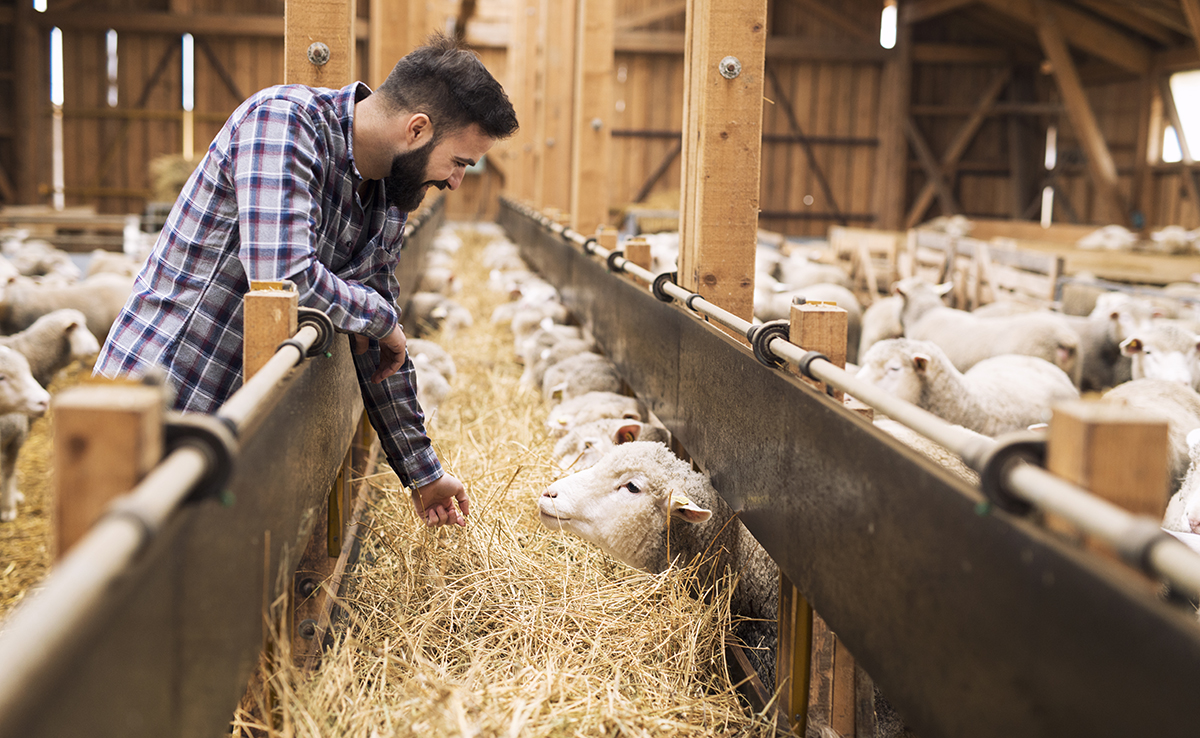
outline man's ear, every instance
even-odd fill
[[[419,147],[432,138],[433,130],[432,122],[426,113],[414,113],[409,119],[405,129],[406,135],[406,143],[411,147]]]

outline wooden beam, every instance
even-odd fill
[[[881,95],[877,123],[880,139],[880,144],[874,166],[875,174],[873,200],[877,227],[889,230],[899,230],[903,224],[908,168],[908,152],[904,130],[896,123],[909,118],[912,59],[911,24],[908,13],[909,4],[899,5],[895,54],[885,65],[881,77]]]
[[[1189,30],[1193,40],[1193,44],[1200,50],[1200,0],[1179,0],[1186,19]]]
[[[1056,16],[1064,42],[1105,60],[1125,70],[1139,75],[1148,71],[1152,63],[1151,51],[1145,44],[1107,23],[1051,0],[979,0],[988,6],[1035,28],[1040,27],[1043,14],[1038,6],[1046,8]]]
[[[835,214],[840,213],[841,209],[824,173],[815,155],[812,144],[807,140],[791,103],[784,88],[778,79],[773,67],[766,67],[767,74],[772,84],[772,94],[782,108],[787,118],[792,131],[800,137],[802,146],[811,172],[818,182],[828,206]],[[849,224],[846,219],[838,217],[839,223],[844,226]]]
[[[767,39],[766,58],[809,61],[883,63],[894,56],[894,51],[880,47],[877,41],[869,43],[820,38],[774,36]],[[641,31],[631,30],[618,33],[615,40],[615,51],[622,53],[631,53],[679,55],[684,53],[685,34],[674,31]]]
[[[634,199],[634,203],[639,203],[645,200],[654,186],[665,173],[680,154],[682,150],[682,137],[671,148],[657,167],[648,177],[639,190]]]
[[[799,6],[805,13],[833,26],[865,43],[878,43],[879,37],[879,30],[877,25],[866,29],[846,13],[844,7],[821,0],[791,0],[792,4]]]
[[[946,43],[917,43],[913,45],[912,58],[915,63],[936,64],[986,64],[991,65],[1010,64],[1013,59],[1012,50],[1006,47],[986,45]]]
[[[686,12],[687,0],[673,0],[671,2],[656,6],[641,9],[631,14],[617,17],[614,22],[614,29],[618,32],[632,30],[656,22],[682,15]]]
[[[684,148],[684,194],[681,202],[680,227],[679,284],[747,321],[753,317],[754,261],[757,241],[766,27],[766,0],[690,0],[688,11],[688,50],[685,65]]]
[[[42,28],[58,27],[65,30],[102,31],[110,29],[123,33],[139,33],[173,35],[187,33],[210,36],[283,38],[285,31],[285,18],[276,15],[220,13],[204,13],[185,15],[157,12],[68,10],[55,9],[42,13],[33,13],[33,23]],[[355,39],[369,40],[369,28],[367,20],[355,18],[353,25]]]
[[[12,58],[14,77],[12,82],[14,110],[9,113],[13,118],[15,133],[13,143],[16,166],[14,187],[16,203],[31,204],[39,201],[39,183],[48,168],[39,157],[47,150],[48,139],[43,141],[47,121],[42,113],[48,106],[48,85],[46,77],[48,64],[44,63],[43,51],[48,45],[43,43],[32,16],[37,15],[31,3],[16,3],[12,32],[13,53]]]
[[[1040,17],[1037,24],[1038,37],[1051,64],[1072,125],[1086,152],[1088,165],[1101,197],[1112,211],[1111,221],[1127,225],[1129,213],[1118,188],[1118,176],[1115,165],[1079,78],[1061,29],[1063,22],[1053,4],[1047,2],[1042,4]]]
[[[609,165],[613,113],[614,0],[579,0],[578,10],[572,152],[571,211],[573,227],[580,232],[589,234],[608,221]]]
[[[556,0],[541,0],[541,22],[539,33],[539,45],[543,48],[538,79],[538,97],[541,101],[536,128],[539,134],[537,145],[539,152],[535,162],[535,201],[543,206],[566,210],[570,208],[573,94],[574,84],[576,8],[575,3]]]
[[[427,22],[426,3],[422,0],[368,0],[370,5],[367,82],[373,89],[382,84],[399,59],[423,43],[425,35],[433,29]]]
[[[942,156],[937,180],[942,180],[944,176],[953,175],[957,164],[976,135],[989,114],[990,109],[1009,82],[1012,74],[1011,68],[1004,68],[995,74],[991,82],[980,97],[971,116],[961,126]],[[923,218],[926,211],[932,202],[934,195],[938,194],[937,181],[931,179],[927,181],[915,199],[907,219],[907,227],[914,227]]]
[[[1125,5],[1120,4],[1111,0],[1075,0],[1077,4],[1088,8],[1099,14],[1108,18],[1120,25],[1152,39],[1165,46],[1172,46],[1178,43],[1178,36],[1175,32],[1150,18]],[[1188,0],[1184,0],[1185,6]]]
[[[931,19],[973,4],[977,0],[915,0],[907,3],[910,21],[915,23]]]
[[[961,209],[955,199],[952,192],[941,175],[940,168],[921,132],[916,126],[911,116],[905,119],[905,133],[911,146],[917,155],[919,163],[926,173],[927,181],[933,184],[942,207],[943,214],[948,215],[959,213]]]
[[[285,0],[284,82],[339,89],[355,79],[355,38],[356,0]],[[319,42],[328,48],[328,59],[323,65],[309,59],[309,52]]]

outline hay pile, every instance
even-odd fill
[[[476,324],[445,344],[458,364],[458,378],[429,429],[445,467],[465,482],[473,502],[467,529],[429,531],[419,524],[393,474],[371,481],[378,493],[359,566],[345,593],[346,617],[337,642],[311,677],[301,674],[284,654],[283,664],[263,674],[270,688],[250,695],[234,719],[233,735],[344,736],[435,736],[774,735],[770,721],[749,713],[731,685],[722,647],[729,620],[728,589],[724,582],[704,600],[691,596],[689,570],[652,575],[631,570],[580,540],[546,530],[536,519],[535,500],[556,475],[544,426],[547,409],[536,393],[520,391],[511,334],[487,320],[500,298],[486,290],[487,274],[475,259],[486,240],[464,228],[458,271],[466,288],[456,299],[471,309]],[[264,719],[264,694],[273,694],[274,710]]]

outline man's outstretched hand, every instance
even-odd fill
[[[398,324],[386,338],[380,340],[380,359],[375,371],[370,378],[372,382],[378,383],[397,372],[403,365],[406,355],[406,339],[402,325]],[[367,350],[369,338],[360,334],[354,334],[353,353],[362,354]]]
[[[469,498],[461,481],[447,473],[436,481],[416,489],[412,493],[413,504],[418,516],[429,528],[449,524],[465,526],[469,508]]]

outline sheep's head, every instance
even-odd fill
[[[1181,530],[1200,534],[1200,467],[1200,427],[1189,432],[1186,437],[1191,463],[1191,467],[1183,485],[1177,495],[1182,503],[1182,525],[1174,526]],[[1173,506],[1168,506],[1167,516],[1171,516]]]
[[[86,318],[81,311],[70,309],[58,311],[64,314],[64,333],[68,341],[70,359],[75,360],[82,360],[95,356],[101,349],[98,339],[87,329]]]
[[[1133,379],[1138,379],[1146,377],[1178,382],[1193,387],[1195,366],[1200,355],[1200,337],[1170,325],[1166,324],[1148,327],[1130,336],[1120,343],[1120,350],[1123,355],[1132,358]]]
[[[559,480],[548,487],[538,501],[539,518],[546,527],[571,533],[598,546],[615,558],[635,568],[653,571],[659,566],[664,531],[672,518],[697,525],[708,520],[712,514],[690,499],[704,483],[703,477],[659,442],[631,442],[613,449],[591,468]]]
[[[32,377],[28,361],[22,354],[8,347],[0,347],[0,413],[21,413],[35,417],[43,415],[49,407],[50,395]]]
[[[890,394],[909,403],[918,404],[920,399],[937,350],[932,343],[903,339],[887,339],[875,343],[862,358],[858,378],[876,385]]]

